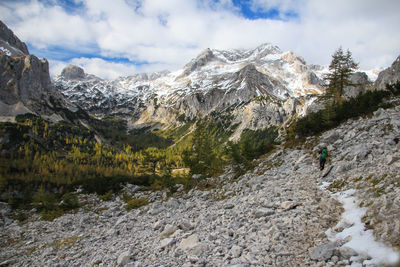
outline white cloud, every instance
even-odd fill
[[[0,5],[0,13],[5,23],[11,27],[22,40],[34,45],[36,49],[52,47],[62,47],[77,51],[77,59],[67,60],[64,64],[76,61],[85,67],[86,72],[109,78],[144,71],[156,71],[167,68],[173,70],[182,66],[206,47],[221,49],[238,48],[253,48],[264,42],[270,42],[279,46],[284,50],[291,50],[305,58],[311,64],[328,64],[335,49],[341,45],[346,49],[350,49],[362,68],[387,67],[400,53],[400,35],[397,28],[400,23],[400,17],[397,13],[400,8],[400,1],[348,0],[327,1],[319,0],[254,0],[249,3],[254,11],[275,9],[280,11],[283,20],[260,19],[250,20],[240,15],[239,8],[230,0],[213,1],[209,0],[74,0],[84,6],[79,12],[69,13],[60,6],[44,4],[36,0],[29,1],[7,1]],[[107,62],[104,58],[119,58],[121,57],[147,64],[138,66],[122,63]],[[50,59],[52,73],[59,70],[61,63]],[[100,53],[90,56],[103,58],[82,58],[82,53]],[[284,14],[288,13],[297,14],[294,19]]]
[[[26,3],[13,2],[10,6],[11,10],[10,14],[19,19],[12,27],[16,34],[25,41],[27,41],[39,49],[47,47],[48,45],[65,46],[72,48],[79,48],[79,45],[86,45],[92,43],[94,37],[90,27],[86,22],[85,19],[77,15],[73,15],[67,14],[60,6],[46,6],[36,0],[33,0]]]
[[[52,67],[50,71],[51,76],[59,75],[65,67],[71,64],[78,66],[84,69],[86,74],[93,74],[99,77],[106,79],[113,79],[117,78],[121,76],[127,76],[131,75],[135,73],[147,73],[152,72],[156,69],[159,70],[163,70],[174,69],[170,67],[177,67],[169,65],[160,63],[151,65],[137,65],[122,63],[110,62],[100,58],[86,58],[83,57],[79,58],[75,58],[67,62],[54,60],[55,61],[49,60]]]
[[[309,60],[319,63],[326,64],[334,50],[341,45],[346,49],[350,49],[353,53],[353,57],[360,62],[360,66],[364,68],[372,68],[388,66],[400,53],[400,33],[395,29],[396,25],[400,25],[400,17],[397,13],[400,8],[400,1],[394,1],[353,0],[353,1],[340,0],[334,1],[325,1],[313,0],[308,1],[301,14],[302,19],[301,26],[303,39],[299,48],[299,53],[306,55]]]

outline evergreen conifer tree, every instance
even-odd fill
[[[340,46],[332,56],[332,60],[329,66],[330,73],[326,75],[324,79],[327,83],[326,98],[333,100],[333,103],[341,102],[343,93],[346,86],[351,85],[350,76],[359,65],[353,60],[351,52],[347,50],[346,54]]]

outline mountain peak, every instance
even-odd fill
[[[210,48],[206,48],[208,49],[203,50],[196,58],[191,60],[189,63],[184,66],[185,71],[184,72],[185,75],[188,75],[195,70],[205,65],[212,60],[215,59],[215,56]]]
[[[270,43],[263,43],[253,50],[254,52],[265,53],[275,54],[276,53],[282,53],[281,49],[277,46]]]
[[[75,65],[70,64],[62,70],[61,76],[62,76],[67,79],[77,80],[84,79],[85,77],[85,73],[83,69]]]

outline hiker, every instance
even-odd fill
[[[325,147],[319,152],[320,154],[320,170],[322,171],[324,168],[326,161],[326,159],[328,155],[328,151],[326,147]]]

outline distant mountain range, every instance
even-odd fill
[[[139,74],[108,81],[85,73],[82,69],[76,66],[69,66],[63,70],[62,74],[53,78],[54,87],[71,101],[97,117],[112,116],[123,117],[129,121],[132,128],[138,127],[165,128],[177,125],[180,121],[197,119],[203,116],[222,114],[233,116],[232,124],[240,124],[236,134],[237,138],[244,128],[256,129],[263,128],[269,125],[279,125],[290,119],[293,114],[306,112],[306,108],[317,96],[323,93],[322,76],[327,70],[321,66],[309,65],[300,57],[290,52],[283,52],[276,46],[269,44],[264,44],[253,50],[239,50],[225,51],[206,49],[182,68],[174,72],[162,72],[151,74]]]
[[[34,113],[52,120],[69,119],[73,113],[76,120],[89,114],[98,118],[115,117],[127,119],[129,128],[164,129],[178,126],[186,121],[195,120],[207,116],[229,116],[231,125],[237,125],[233,138],[238,138],[244,129],[259,129],[272,125],[282,125],[291,120],[294,115],[301,116],[320,107],[317,100],[318,96],[324,93],[323,76],[329,71],[326,67],[307,64],[303,58],[291,52],[284,52],[278,47],[271,44],[263,44],[253,50],[224,50],[206,49],[182,68],[174,72],[164,71],[151,74],[137,74],[112,80],[105,80],[90,74],[86,74],[82,68],[71,65],[65,68],[61,74],[50,80],[48,72],[48,62],[44,59],[40,60],[28,52],[26,45],[17,38],[2,22],[0,28],[0,69],[1,73],[0,112],[2,120],[10,119],[17,114]],[[347,88],[346,93],[350,97],[367,88],[373,88],[373,75],[369,77],[364,73],[358,72],[353,75],[352,79],[357,86]],[[382,88],[387,81],[397,79],[386,69],[377,79],[377,86]]]

